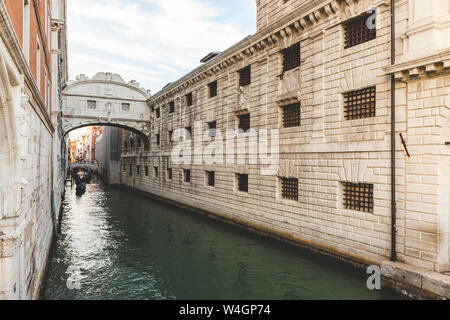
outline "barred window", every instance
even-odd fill
[[[160,118],[160,108],[156,108],[155,110],[156,114],[156,118]]]
[[[175,111],[175,103],[176,102],[172,101],[170,102],[169,103],[169,113],[174,113]]]
[[[122,103],[122,111],[128,112],[129,110],[130,112],[130,103]]]
[[[358,119],[363,118],[374,117],[376,114],[376,86],[363,89],[344,93],[344,115],[346,120]]]
[[[87,108],[90,109],[96,109],[96,101],[88,100],[87,103]]]
[[[364,212],[373,213],[374,203],[374,194],[373,196],[374,185],[365,183],[357,183],[343,182],[343,202],[344,208],[352,210],[362,211]]]
[[[148,176],[149,174],[149,167],[147,166],[145,166],[145,175]]]
[[[172,168],[167,168],[167,178],[168,180],[172,180],[173,176],[173,172]]]
[[[168,131],[168,139],[169,143],[171,143],[174,141],[172,139],[173,135],[173,131]]]
[[[244,192],[248,192],[248,174],[239,174],[237,175],[238,185],[238,190]]]
[[[217,81],[215,81],[209,84],[208,83],[209,95],[210,98],[218,96],[217,95]]]
[[[344,23],[345,39],[345,44],[344,48],[349,48],[356,45],[372,40],[376,38],[376,26],[369,28],[368,23],[368,19],[372,18],[370,14],[365,13],[365,14],[359,16]]]
[[[191,181],[191,170],[187,169],[185,169],[183,170],[184,176],[184,182],[186,182],[190,183]]]
[[[189,93],[185,95],[187,106],[192,106],[193,104],[193,97],[192,93]]]
[[[158,167],[154,167],[154,177],[157,178],[158,178],[159,174],[159,168]]]
[[[239,124],[238,128],[246,132],[250,129],[250,114],[243,114],[245,115],[240,115],[238,116],[239,120]]]
[[[281,185],[282,197],[285,199],[291,200],[298,201],[298,178],[281,178]]]
[[[216,128],[217,126],[216,121],[213,121],[208,123],[208,136],[211,137],[215,137],[216,135]]]
[[[140,175],[140,166],[136,166],[136,171],[137,175]]]
[[[156,134],[156,141],[158,147],[160,144],[160,134],[158,134],[160,133]]]
[[[301,62],[300,57],[300,43],[297,43],[288,48],[283,50],[282,52],[283,56],[283,72],[293,69],[299,66]]]
[[[301,113],[300,102],[298,103],[287,105],[282,107],[283,117],[283,127],[286,128],[292,127],[296,127],[300,126],[301,122]]]
[[[215,172],[211,171],[207,171],[206,174],[207,181],[207,185],[210,186],[214,187],[215,185]]]
[[[251,82],[251,66],[247,66],[239,71],[239,86],[242,87],[249,85]]]

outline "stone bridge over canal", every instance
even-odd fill
[[[100,72],[90,79],[84,75],[80,75],[76,77],[76,81],[69,81],[63,92],[63,105],[62,110],[63,128],[64,134],[79,128],[95,125],[110,126],[118,127],[129,130],[139,135],[144,143],[145,148],[149,148],[150,144],[149,139],[150,119],[147,101],[151,93],[140,87],[136,81],[131,81],[127,83],[118,74],[106,73]]]

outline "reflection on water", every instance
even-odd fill
[[[53,248],[41,297],[43,299],[288,299],[390,299],[398,297],[390,292],[370,291],[366,288],[366,273],[362,271],[249,232],[193,213],[189,211],[116,188],[108,189],[99,184],[88,185],[87,193],[79,199],[75,195],[75,188],[67,190],[61,234]]]

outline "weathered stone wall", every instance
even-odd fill
[[[264,19],[270,25],[253,36],[164,89],[149,100],[150,108],[161,111],[158,118],[155,110],[151,116],[151,152],[147,153],[135,145],[132,149],[128,143],[134,134],[123,133],[123,151],[121,165],[121,182],[126,185],[248,224],[252,226],[365,262],[379,264],[391,256],[391,226],[390,73],[403,74],[407,68],[399,65],[399,70],[390,70],[390,1],[317,1],[303,12],[301,1],[289,1],[290,9],[270,10],[272,16],[266,19],[259,6],[258,19]],[[416,78],[414,69],[406,82],[398,81],[396,85],[396,137],[397,253],[399,261],[436,271],[448,270],[449,197],[448,148],[443,144],[448,137],[448,59],[439,54]],[[216,121],[218,131],[237,128],[237,115],[250,111],[252,129],[279,129],[279,169],[271,175],[262,175],[260,169],[266,166],[260,161],[256,164],[173,164],[169,154],[175,144],[169,144],[168,132],[191,126],[195,136],[207,130],[207,122]],[[342,23],[365,12],[377,5],[377,38],[345,50]],[[376,117],[346,121],[343,114],[343,93],[376,85]],[[374,185],[374,213],[343,209],[341,182],[369,183]],[[397,58],[406,56],[408,33],[408,18],[413,1],[396,1]],[[280,106],[297,101],[301,103],[301,127],[282,128]],[[282,50],[300,41],[301,66],[282,75]],[[279,177],[295,177],[299,179],[299,201],[281,200]],[[249,193],[236,192],[236,173],[249,173]],[[240,89],[238,70],[251,64],[251,85]],[[218,80],[218,97],[209,98],[207,85]],[[206,183],[206,171],[215,171],[215,187],[209,187]],[[191,183],[183,182],[183,169],[192,169]],[[185,94],[193,92],[193,106],[187,106]],[[259,5],[278,6],[280,1],[261,1]],[[408,157],[399,137],[401,133],[412,157]],[[173,168],[173,180],[167,181],[167,167]],[[170,101],[175,101],[175,113],[169,113]],[[202,121],[202,127],[196,128],[195,121]],[[246,153],[247,161],[256,149]],[[160,146],[155,142],[160,134]],[[423,61],[416,56],[413,62]],[[158,178],[153,168],[158,167]],[[147,165],[149,176],[144,174]]]

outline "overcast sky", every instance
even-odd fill
[[[119,73],[125,81],[136,80],[144,87],[155,93],[168,83],[176,80],[199,65],[201,58],[212,51],[221,51],[231,46],[256,30],[256,0],[68,0],[69,71],[71,80],[81,73],[91,77],[98,72],[108,72]]]

